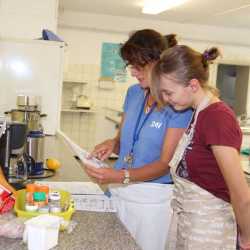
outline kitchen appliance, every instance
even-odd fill
[[[48,116],[45,114],[41,114],[40,108],[41,98],[38,96],[34,96],[18,95],[17,98],[17,109],[13,109],[10,111],[6,111],[5,114],[10,114],[11,120],[17,122],[26,123],[29,131],[42,131],[43,129],[41,123],[41,118]]]
[[[25,150],[24,149],[26,159],[25,160],[28,167],[28,172],[29,176],[36,176],[43,175],[44,171],[43,164],[44,156],[43,151],[44,153],[44,137],[43,128],[41,124],[41,119],[39,118],[46,116],[45,114],[40,114],[40,109],[41,97],[37,96],[17,95],[17,103],[18,109],[14,109],[7,113],[11,114],[11,118],[12,122],[17,122],[15,121],[22,122],[27,124],[28,132],[27,134]]]
[[[38,131],[28,132],[27,126],[25,123],[9,122],[3,121],[5,122],[0,121],[0,164],[7,180],[11,185],[18,189],[23,188],[25,184],[29,179],[33,179],[46,178],[54,175],[54,171],[50,170],[44,168],[43,163],[44,135],[42,131]]]
[[[79,95],[76,100],[76,107],[79,108],[86,109],[90,109],[91,107],[91,102],[89,98],[85,95]]]
[[[0,164],[7,179],[9,183],[22,183],[27,180],[28,170],[24,154],[24,148],[26,140],[27,129],[27,125],[24,123],[12,122],[8,122],[5,120],[2,124],[2,126],[5,126],[5,130],[0,139]]]
[[[34,108],[40,110],[41,97],[37,96],[18,95],[17,97],[17,101],[16,102],[17,106],[22,107],[29,108],[29,106],[32,110]]]
[[[30,161],[28,162],[29,168],[29,174],[30,176],[34,176],[43,175],[44,171],[43,163],[44,159],[44,135],[42,131],[30,131],[28,135],[27,136],[26,150],[27,154],[29,157]]]

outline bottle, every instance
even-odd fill
[[[46,196],[46,205],[48,205],[49,195],[49,187],[45,185],[41,185],[39,186],[37,191],[40,192],[44,192]]]
[[[61,212],[62,208],[61,210],[61,197],[60,192],[56,191],[54,191],[49,193],[49,202],[50,212],[52,213],[56,213]]]
[[[39,210],[40,207],[42,207],[46,205],[46,193],[44,192],[34,192],[33,197],[34,201],[34,205],[37,205]]]
[[[27,184],[26,187],[26,204],[29,205],[33,205],[34,200],[33,199],[33,193],[36,192],[36,187],[38,187],[34,184]]]

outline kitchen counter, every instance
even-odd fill
[[[101,250],[139,250],[139,248],[130,234],[123,225],[115,214],[116,213],[109,213],[77,211],[73,215],[72,219],[78,223],[76,227],[70,235],[66,232],[61,232],[59,236],[59,244],[53,249],[56,250]],[[74,159],[73,154],[69,147],[63,141],[60,137],[54,136],[47,136],[45,139],[45,158],[53,157],[58,159],[62,164],[60,170],[56,172],[55,176],[45,180],[48,181],[65,181],[69,182],[74,181],[90,181],[89,177],[84,172],[78,162]],[[0,249],[18,250],[27,249],[27,246],[21,240],[11,239],[0,237]]]
[[[78,223],[76,227],[71,234],[65,232],[59,233],[59,244],[52,250],[138,250],[140,249],[136,244],[130,235],[115,215],[111,213],[83,212],[77,211],[73,216],[73,220]],[[26,250],[28,246],[20,240],[13,239],[9,239],[0,237],[0,249],[17,250]]]

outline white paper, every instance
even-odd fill
[[[50,189],[59,189],[64,190],[68,192],[73,195],[74,194],[102,194],[104,193],[100,187],[96,184],[92,182],[52,182],[40,181],[36,181],[37,184],[45,185],[49,186]]]
[[[72,195],[72,197],[75,203],[76,210],[85,211],[105,212],[116,212],[114,201],[112,198],[110,198],[105,195]]]
[[[67,136],[61,131],[58,131],[58,132],[65,140],[71,148],[73,151],[79,158],[84,164],[89,164],[97,168],[106,167],[108,167],[108,165],[102,161],[101,161],[94,157],[90,158],[89,159],[90,153],[83,149],[75,143]]]

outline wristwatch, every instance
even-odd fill
[[[124,175],[123,184],[129,184],[130,180],[130,174],[128,170],[124,169]]]

